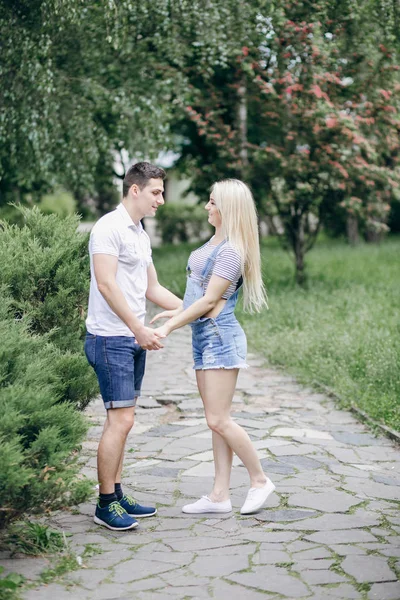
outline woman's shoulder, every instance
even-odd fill
[[[238,258],[240,261],[240,253],[236,247],[228,240],[219,248],[218,253],[218,255],[234,258]]]

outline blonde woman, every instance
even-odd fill
[[[198,387],[204,406],[207,423],[212,432],[212,442],[215,466],[215,478],[211,493],[182,508],[184,513],[229,513],[232,509],[229,492],[233,453],[239,457],[247,469],[250,479],[250,488],[240,514],[250,514],[262,508],[275,486],[263,471],[260,461],[248,435],[243,428],[233,421],[230,415],[239,369],[246,368],[246,336],[234,314],[240,288],[243,288],[244,309],[250,312],[259,311],[266,305],[266,295],[261,276],[259,243],[256,212],[252,195],[249,189],[242,181],[231,179],[214,183],[207,206],[208,221],[215,229],[215,235],[203,246],[191,253],[187,268],[187,285],[182,308],[163,312],[154,317],[153,322],[160,318],[170,319],[155,331],[162,338],[186,324],[191,324],[194,362]]]

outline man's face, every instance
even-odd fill
[[[162,179],[154,179],[152,178],[142,190],[136,185],[132,186],[134,189],[136,197],[136,206],[143,216],[155,216],[158,207],[164,204],[163,191],[164,193],[164,185]]]

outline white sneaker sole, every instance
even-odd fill
[[[96,524],[104,526],[109,529],[115,531],[124,531],[136,528],[139,524],[136,522],[127,527],[113,527],[96,516],[94,516],[94,521]]]
[[[233,509],[225,510],[197,510],[199,509],[193,510],[184,510],[184,506],[181,511],[186,514],[225,514],[233,511],[231,510]]]
[[[241,507],[240,514],[244,515],[252,514],[258,511],[263,507],[267,500],[270,495],[275,491],[276,487],[269,479],[269,485],[265,487],[265,493],[256,504],[252,504],[249,509],[245,507],[246,503]]]
[[[215,502],[213,505],[203,507],[193,507],[193,505],[186,505],[182,507],[182,512],[186,514],[224,514],[232,512],[232,506],[225,508],[218,507]]]

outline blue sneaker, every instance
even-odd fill
[[[135,501],[131,496],[124,494],[122,498],[119,501],[122,508],[131,516],[139,518],[152,516],[157,513],[157,509],[153,507],[142,506]]]
[[[113,531],[122,531],[132,529],[138,526],[138,522],[130,515],[126,511],[120,504],[118,501],[114,501],[109,505],[103,508],[102,508],[97,504],[94,518],[94,522],[97,524],[102,525]]]

